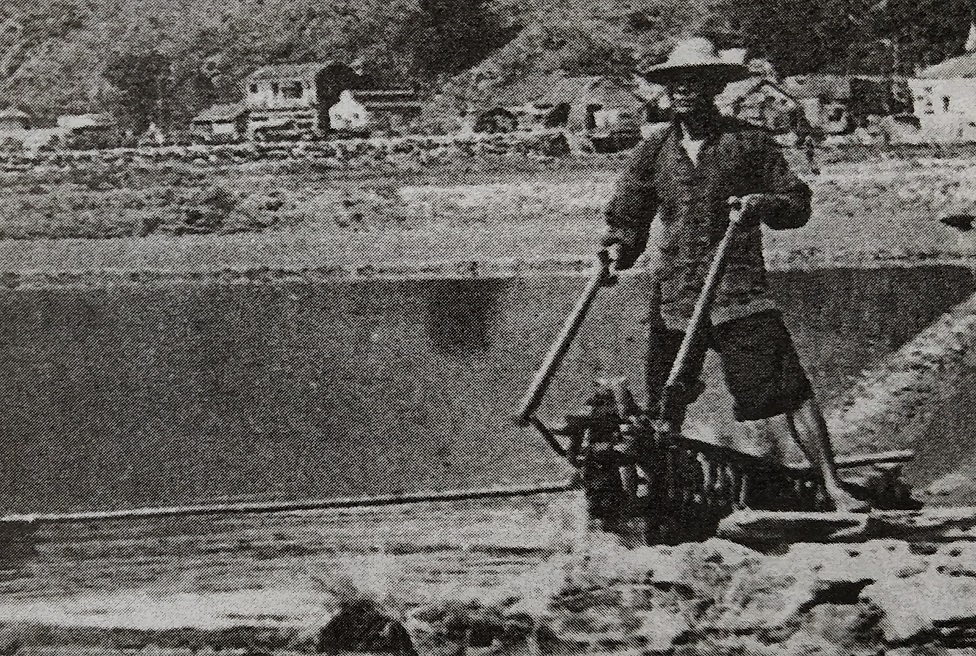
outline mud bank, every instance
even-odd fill
[[[916,543],[880,539],[861,544],[795,544],[776,553],[762,553],[719,539],[673,547],[625,549],[606,534],[562,534],[552,545],[567,548],[495,587],[442,589],[425,599],[405,600],[387,580],[337,575],[313,588],[296,585],[290,590],[268,589],[204,596],[124,596],[113,601],[93,595],[89,604],[104,609],[99,619],[52,625],[28,616],[32,606],[22,606],[19,616],[0,604],[0,639],[30,655],[72,648],[95,654],[142,653],[195,653],[212,648],[244,654],[278,654],[336,650],[340,653],[382,653],[439,656],[468,654],[621,656],[639,654],[795,655],[970,654],[976,643],[972,626],[976,619],[976,551],[972,542]]]
[[[910,481],[927,489],[921,491],[929,502],[972,504],[976,499],[976,481],[972,475],[974,460],[972,437],[975,423],[972,399],[976,366],[976,297],[971,297],[940,317],[922,332],[863,374],[837,401],[828,422],[837,444],[846,453],[894,448],[911,448],[917,451],[917,460],[905,470]]]
[[[344,247],[329,242],[314,244],[314,240],[280,238],[265,244],[256,244],[253,239],[225,237],[220,250],[205,241],[183,238],[182,242],[161,239],[147,252],[128,252],[124,245],[76,240],[22,243],[0,243],[0,261],[7,263],[0,271],[0,289],[96,289],[115,286],[142,287],[195,284],[251,285],[301,283],[330,283],[367,280],[431,280],[517,278],[536,276],[584,276],[595,264],[585,239],[568,239],[569,253],[526,257],[485,257],[429,259],[430,253],[442,250],[443,244],[436,246],[424,243],[406,245],[402,238],[391,244],[378,237],[349,250],[374,253],[414,250],[418,256],[401,260],[377,260],[351,253],[336,254]],[[885,269],[941,266],[976,268],[976,251],[967,247],[941,247],[928,249],[822,250],[814,248],[766,250],[767,269],[774,272],[813,271],[840,269]],[[350,242],[363,242],[361,238],[351,237]],[[638,274],[627,271],[624,279]]]

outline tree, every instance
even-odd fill
[[[799,3],[794,0],[722,0],[719,11],[729,17],[734,17],[739,37],[754,55],[768,58],[785,75],[818,71],[891,74],[912,74],[914,66],[931,64],[960,53],[973,15],[973,0],[811,0]]]
[[[423,72],[430,74],[453,73],[468,67],[484,58],[491,50],[499,45],[503,37],[503,31],[496,17],[488,10],[486,0],[419,0],[419,11],[407,25],[413,47],[416,64]]]
[[[911,67],[929,65],[961,53],[973,18],[973,3],[969,0],[886,0],[875,17],[876,29],[899,47],[899,60],[904,63],[902,73],[911,73]]]
[[[120,110],[136,133],[143,133],[151,123],[166,125],[169,119],[169,94],[171,90],[171,63],[167,57],[155,51],[139,52],[115,53],[109,57],[103,75],[108,82],[118,89]]]

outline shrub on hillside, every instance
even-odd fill
[[[193,191],[183,202],[182,222],[173,228],[174,234],[201,234],[217,232],[224,228],[225,224],[237,205],[237,198],[224,187],[216,185]]]

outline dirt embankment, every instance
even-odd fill
[[[331,172],[304,161],[242,166],[142,163],[138,165],[94,164],[88,167],[37,169],[5,174],[0,194],[0,266],[4,285],[142,284],[171,280],[207,280],[244,283],[294,277],[309,279],[336,277],[469,277],[579,271],[588,266],[602,229],[602,211],[623,162],[623,156],[586,156],[540,160],[521,155],[491,163],[484,158],[469,159],[466,164],[415,169]],[[854,266],[897,266],[936,262],[971,262],[976,251],[966,238],[936,220],[947,212],[969,212],[976,206],[976,176],[969,160],[876,160],[826,165],[821,176],[805,175],[814,192],[814,216],[806,227],[767,234],[767,261],[772,269]]]
[[[446,590],[422,603],[402,604],[395,591],[340,575],[316,596],[286,597],[272,591],[253,591],[250,603],[264,603],[270,613],[259,619],[233,620],[233,608],[249,603],[246,594],[212,594],[229,614],[222,623],[210,624],[193,614],[152,616],[152,609],[190,608],[194,599],[144,599],[139,625],[110,627],[47,627],[30,620],[8,624],[0,630],[0,647],[20,654],[83,653],[114,656],[122,653],[185,654],[215,651],[242,654],[291,654],[312,652],[414,654],[419,656],[587,654],[609,656],[642,654],[755,656],[916,654],[969,655],[976,642],[972,627],[976,617],[976,552],[970,542],[923,543],[877,540],[862,544],[794,544],[775,553],[762,553],[719,539],[673,547],[623,548],[607,535],[574,535],[570,551],[554,556],[510,583],[490,590]]]

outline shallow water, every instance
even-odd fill
[[[513,426],[507,419],[584,283],[580,279],[539,277],[513,280],[379,281],[317,285],[207,286],[3,291],[0,296],[0,419],[6,452],[0,460],[0,508],[8,513],[120,508],[226,500],[298,499],[550,481],[566,473],[535,436]],[[973,279],[967,268],[935,267],[898,270],[845,270],[771,275],[771,284],[816,387],[828,403],[862,371],[909,340],[937,316],[973,292]],[[602,294],[542,409],[550,418],[580,406],[596,376],[624,372],[640,387],[648,302],[643,279],[631,278]],[[694,407],[690,420],[728,424],[728,400],[718,382]],[[711,381],[721,378],[711,363]]]

